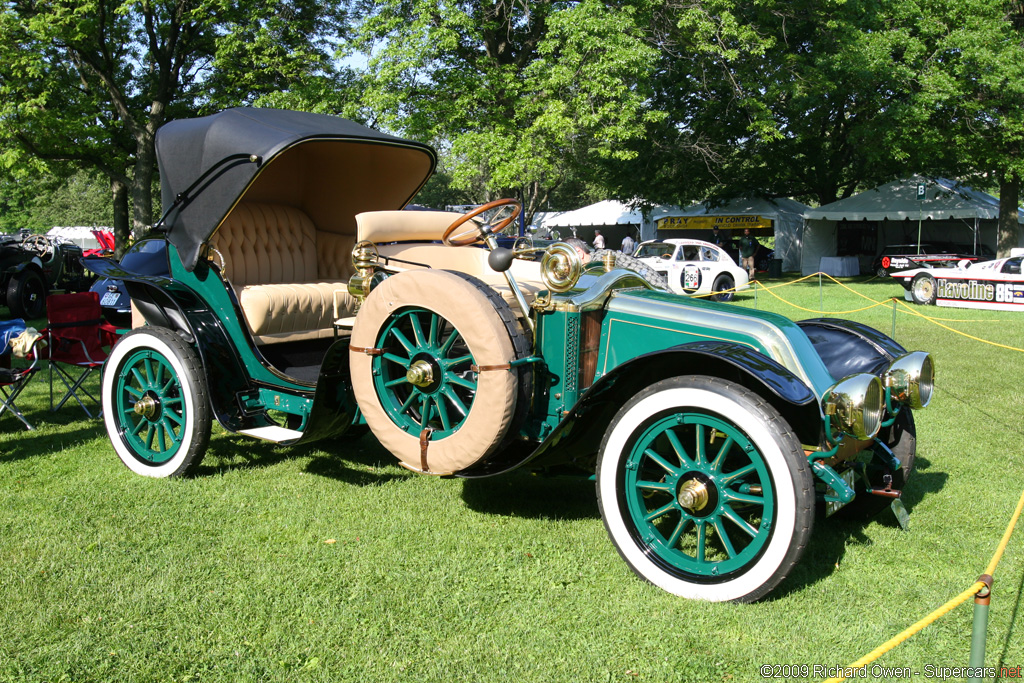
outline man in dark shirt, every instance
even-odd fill
[[[753,280],[755,276],[754,258],[759,244],[755,238],[750,234],[750,228],[744,228],[744,234],[739,241],[739,250],[741,258],[741,266],[748,272],[750,280]]]

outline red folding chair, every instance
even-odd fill
[[[88,399],[98,408],[101,402],[85,388],[84,383],[95,370],[101,369],[108,355],[108,349],[116,339],[116,328],[104,322],[97,292],[83,292],[47,296],[47,327],[44,331],[48,342],[48,349],[51,411],[59,410],[72,397],[90,418],[95,417],[82,399]],[[54,407],[53,396],[53,378],[55,373],[64,385],[67,392]],[[75,377],[75,367],[79,371]]]
[[[34,430],[33,426],[18,408],[15,402],[37,370],[39,355],[38,350],[45,346],[44,338],[40,337],[32,342],[24,356],[30,361],[29,367],[12,367],[11,359],[12,355],[10,342],[26,330],[24,320],[16,319],[8,321],[0,321],[0,418],[5,412],[9,412],[21,421],[28,430]]]

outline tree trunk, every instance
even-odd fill
[[[146,235],[152,226],[153,220],[152,184],[155,159],[154,135],[147,130],[138,135],[136,149],[136,158],[131,186],[133,221],[132,227],[137,238],[141,238]]]
[[[1021,177],[1015,173],[1011,172],[1000,178],[1000,198],[998,225],[997,250],[998,257],[1009,257],[1011,249],[1020,246],[1020,227],[1018,221],[1018,208],[1020,199]]]
[[[128,184],[121,180],[111,180],[111,187],[113,202],[115,250],[115,258],[119,260],[126,250],[130,236],[128,196]]]

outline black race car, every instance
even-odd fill
[[[923,243],[919,244],[909,244],[887,245],[875,259],[872,265],[872,270],[879,277],[887,277],[890,273],[918,268],[943,267],[955,265],[963,260],[973,262],[981,260],[988,260],[989,257],[974,254],[964,253],[945,245]]]

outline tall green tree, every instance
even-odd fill
[[[564,2],[545,0],[365,0],[356,4],[362,21],[358,28],[359,43],[369,56],[363,102],[374,123],[409,136],[434,142],[445,156],[454,189],[476,192],[478,202],[509,195],[523,198],[528,218],[566,181],[585,179],[600,159],[624,159],[636,153],[623,144],[643,134],[645,124],[658,117],[649,107],[649,75],[658,53],[644,40],[636,9],[630,3]]]
[[[796,197],[822,205],[885,181],[919,172],[966,177],[981,172],[1000,178],[1003,215],[1000,243],[1016,243],[1016,204],[1019,190],[1024,89],[1020,0],[1008,11],[1005,0],[766,0],[756,3],[733,0],[670,0],[652,15],[650,36],[662,55],[655,79],[653,106],[668,114],[633,145],[638,154],[633,163],[609,170],[610,180],[624,193],[634,192],[656,201],[679,202],[748,194]]]
[[[905,23],[910,11],[894,0],[769,0],[753,3],[736,0],[669,0],[652,18],[652,39],[660,50],[660,66],[656,76],[654,106],[666,112],[667,118],[650,130],[638,152],[644,166],[654,170],[653,199],[671,202],[757,193],[773,196],[794,196],[824,204],[849,195],[866,185],[887,180],[907,166],[911,150],[900,144],[900,135],[915,113],[910,104],[926,46]],[[625,171],[625,184],[648,175],[631,168]]]
[[[129,195],[132,227],[142,231],[153,222],[154,135],[166,120],[212,107],[246,103],[283,90],[308,76],[323,85],[325,74],[333,68],[334,39],[345,19],[340,3],[309,0],[283,0],[275,2],[216,0],[13,0],[0,8],[0,164],[13,172],[39,160],[95,169],[109,178],[113,200],[115,233],[119,246],[125,243],[129,228]]]
[[[1021,237],[1018,213],[1024,176],[1024,1],[970,0],[949,4],[935,0],[921,0],[921,11],[942,28],[935,32],[930,60],[922,71],[918,105],[921,112],[922,128],[917,134],[938,157],[942,151],[954,155],[963,173],[989,177],[998,184],[1000,205],[997,247],[1000,256],[1008,255],[1010,249],[1019,245]]]

